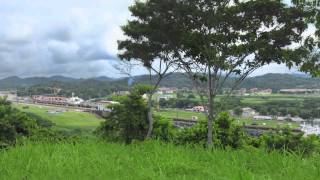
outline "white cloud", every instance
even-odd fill
[[[89,77],[97,75],[102,75],[113,76],[116,74],[112,69],[112,61],[116,60],[117,48],[117,39],[122,35],[121,31],[118,27],[124,23],[129,15],[128,7],[134,0],[109,1],[103,0],[89,1],[67,0],[46,1],[38,0],[27,1],[13,0],[1,0],[0,5],[1,26],[0,33],[0,78],[13,75],[24,76],[36,76],[61,75],[81,77]]]
[[[96,0],[92,1],[74,0],[57,0],[53,1],[35,0],[24,1],[20,0],[1,0],[0,5],[0,15],[1,19],[0,24],[0,78],[16,75],[21,76],[42,76],[61,75],[79,77],[88,77],[105,75],[114,77],[120,75],[111,67],[115,62],[117,52],[117,40],[124,38],[120,28],[123,25],[131,18],[127,7],[132,4],[135,0]],[[260,69],[253,74],[258,75],[271,72],[289,72],[283,65],[271,65]],[[133,74],[138,75],[146,72],[143,67],[135,68]]]
[[[269,73],[297,73],[298,71],[294,68],[290,69],[286,67],[286,66],[282,64],[277,64],[273,63],[269,65],[266,65],[260,68],[252,73],[251,76],[258,76]]]

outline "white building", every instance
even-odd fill
[[[257,113],[254,109],[247,107],[249,108],[242,108],[242,117],[243,117],[247,118],[252,117],[258,114]]]
[[[291,117],[291,121],[296,122],[303,122],[305,120],[299,117]]]
[[[291,117],[277,117],[276,119],[279,121],[291,121]]]
[[[299,117],[293,117],[287,116],[285,117],[277,117],[276,119],[279,121],[289,121],[298,122],[302,122],[305,120]]]
[[[205,112],[205,107],[203,106],[196,106],[191,109],[195,112]]]
[[[78,97],[72,97],[67,99],[67,103],[71,105],[79,105],[84,102],[84,100]]]
[[[94,104],[100,107],[101,110],[102,106],[104,108],[111,106],[112,105],[119,104],[121,103],[114,101],[102,100],[100,101],[99,101],[95,103]]]
[[[173,94],[178,90],[175,88],[170,88],[162,87],[158,89],[157,94]]]
[[[175,97],[173,95],[169,94],[163,94],[165,95],[160,95],[158,98],[159,102],[161,99],[166,100],[172,99]]]
[[[318,94],[320,93],[320,89],[281,89],[279,92],[283,94]]]
[[[270,116],[254,116],[253,119],[256,120],[271,120],[274,118]]]

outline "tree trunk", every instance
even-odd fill
[[[208,126],[207,143],[207,148],[209,149],[213,147],[213,120],[214,116],[213,105],[214,104],[213,97],[212,77],[211,71],[211,68],[209,65],[208,72],[208,81],[209,99],[209,103],[208,112],[209,110],[208,119]]]
[[[148,113],[147,111],[148,125],[148,130],[146,138],[147,139],[151,138],[153,129],[153,124],[152,109],[152,98],[153,94],[149,94],[148,97],[148,105],[147,109]]]

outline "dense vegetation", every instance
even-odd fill
[[[81,112],[68,112],[53,114],[55,113],[50,113],[50,110],[46,108],[39,108],[26,106],[14,105],[4,99],[0,99],[0,148],[6,148],[23,143],[26,139],[34,141],[51,140],[54,142],[56,141],[81,138],[94,138],[93,132],[99,125],[102,121],[101,119],[92,114]]]
[[[131,178],[136,179],[148,177],[152,179],[172,178],[177,179],[204,179],[211,177],[234,179],[241,177],[247,179],[265,178],[296,179],[303,177],[316,180],[319,175],[318,167],[320,142],[318,137],[312,136],[306,138],[299,134],[294,134],[286,129],[281,129],[276,133],[266,134],[260,137],[248,137],[241,127],[234,124],[235,119],[231,118],[227,113],[220,114],[214,122],[214,149],[208,151],[203,148],[206,142],[207,126],[206,122],[202,121],[194,127],[179,130],[174,128],[171,120],[159,116],[155,116],[153,139],[142,143],[146,129],[146,103],[141,96],[142,92],[135,91],[130,95],[119,98],[121,104],[114,106],[114,111],[106,119],[97,132],[103,138],[98,141],[84,140],[80,133],[77,139],[47,130],[39,132],[39,128],[34,129],[42,124],[46,127],[51,127],[56,125],[41,121],[41,117],[23,113],[13,108],[8,102],[3,100],[0,109],[5,110],[0,121],[8,124],[13,127],[14,118],[8,117],[21,117],[19,124],[27,124],[32,121],[33,126],[26,126],[32,128],[32,135],[16,133],[17,129],[11,128],[18,136],[11,139],[4,135],[10,135],[5,128],[0,128],[1,142],[8,142],[7,140],[14,142],[19,142],[15,147],[0,151],[0,177],[6,179],[36,179],[40,178],[45,179],[66,178],[70,179],[107,178],[113,177],[123,179]],[[120,143],[124,142],[131,145],[113,144],[109,141]]]
[[[68,179],[72,180],[85,179],[222,179],[226,179],[230,180],[243,179],[249,180],[258,179],[278,179],[299,180],[303,179],[316,180],[320,177],[319,168],[320,156],[316,155],[308,158],[302,158],[295,154],[283,154],[276,152],[267,153],[263,150],[247,149],[234,151],[217,149],[210,151],[198,147],[190,146],[178,146],[156,142],[148,142],[125,145],[91,141],[86,141],[73,144],[69,143],[53,143],[49,142],[37,143],[29,143],[0,153],[0,179]]]
[[[25,137],[29,137],[35,135],[40,128],[37,123],[37,121],[31,118],[26,114],[18,111],[18,110],[11,107],[11,104],[4,99],[0,98],[0,148],[2,147],[6,147],[15,144],[18,139]]]
[[[283,129],[279,128],[277,132],[271,132],[259,137],[249,137],[242,127],[242,125],[234,123],[236,120],[230,116],[227,112],[221,112],[216,118],[213,125],[213,139],[214,147],[226,149],[241,149],[248,146],[257,148],[261,148],[269,150],[277,150],[285,152],[290,151],[307,155],[320,152],[320,142],[317,136],[303,137],[301,133],[292,133],[289,129],[285,128]],[[106,118],[106,120],[97,131],[102,138],[113,142],[122,142],[129,144],[135,141],[141,141],[145,140],[147,131],[147,108],[146,103],[142,98],[143,93],[135,88],[131,94],[123,97],[119,104],[112,106],[113,110]],[[172,120],[164,118],[160,116],[156,116],[153,138],[177,144],[195,144],[204,147],[206,143],[207,127],[206,119],[200,119],[198,124],[190,128],[180,129],[173,129]]]

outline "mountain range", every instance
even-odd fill
[[[15,77],[10,77],[0,80],[0,90],[8,90],[27,89],[33,87],[52,87],[54,84],[62,89],[69,89],[76,90],[77,88],[86,89],[90,89],[91,91],[95,91],[95,89],[100,88],[100,92],[107,88],[109,91],[120,90],[124,90],[128,89],[128,82],[133,82],[133,84],[149,82],[149,75],[142,75],[140,76],[135,76],[131,78],[111,78],[103,76],[99,77],[85,79],[83,78],[73,78],[61,76],[43,77],[36,77],[22,78],[14,76]],[[304,75],[296,74],[265,74],[265,75],[253,77],[249,77],[244,81],[240,87],[245,88],[270,88],[277,92],[279,89],[292,88],[320,88],[320,78],[312,78]],[[162,81],[161,86],[170,87],[175,87],[179,88],[184,87],[192,87],[192,83],[185,74],[181,73],[174,73],[167,77]],[[226,82],[226,87],[229,87],[232,82],[232,79]]]
[[[271,88],[275,89],[284,88],[316,88],[320,87],[320,78],[312,78],[306,75],[296,74],[266,74],[261,76],[249,77],[244,81],[241,87],[248,88],[254,87],[261,88]],[[36,85],[44,84],[48,84],[53,82],[68,83],[78,83],[91,81],[97,83],[102,82],[106,83],[107,82],[113,83],[126,84],[129,78],[111,78],[104,76],[97,77],[84,79],[85,78],[74,78],[62,76],[42,77],[36,77],[22,78],[15,76],[10,77],[6,78],[0,80],[0,90],[11,90],[23,87],[28,87]],[[181,73],[174,73],[163,80],[161,85],[168,87],[190,87],[190,81],[185,74]],[[135,76],[132,78],[134,83],[146,83],[149,79],[149,75],[141,75],[139,76]]]

